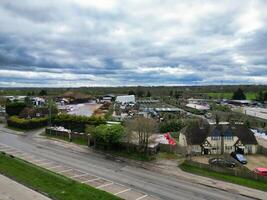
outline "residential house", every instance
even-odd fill
[[[257,151],[257,142],[255,137],[252,131],[243,124],[225,124],[213,125],[205,124],[203,125],[196,123],[183,128],[181,132],[179,138],[179,144],[184,147],[186,147],[194,154],[217,154],[230,153],[234,151],[237,152],[247,154],[255,154]]]

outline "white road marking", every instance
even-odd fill
[[[62,173],[67,172],[72,170],[74,169],[67,169],[69,170],[64,170],[56,173]]]
[[[60,167],[63,167],[60,165],[56,165],[58,166],[54,166],[47,168],[48,170]]]
[[[93,179],[81,182],[82,183],[92,182],[96,180],[99,180],[101,178],[97,178]]]
[[[70,178],[74,178],[81,177],[89,174],[86,173],[84,174],[71,176]]]
[[[113,184],[113,182],[106,184],[96,187],[97,188],[102,188]]]
[[[149,195],[144,195],[140,197],[135,200],[140,200],[148,196]]]
[[[40,166],[46,165],[47,164],[51,164],[51,161],[46,161],[48,162],[37,164]]]
[[[130,188],[128,189],[126,189],[117,193],[113,194],[116,195],[132,190]]]

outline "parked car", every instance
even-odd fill
[[[254,171],[255,173],[261,176],[267,176],[267,168],[259,167],[257,168],[255,168]]]
[[[236,163],[222,158],[212,158],[210,159],[209,160],[209,164],[212,165],[216,165],[222,167],[228,167],[232,168],[236,166]]]
[[[245,157],[244,156],[244,155],[234,152],[233,153],[232,151],[231,156],[239,162],[243,164],[247,164],[247,161]]]

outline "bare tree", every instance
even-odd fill
[[[138,139],[139,151],[144,153],[146,156],[148,152],[149,138],[157,129],[157,125],[155,121],[155,120],[143,117],[138,117],[134,119],[133,119],[131,123],[131,126],[128,126],[128,128],[137,133],[138,137]]]

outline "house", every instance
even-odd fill
[[[186,147],[194,154],[217,154],[230,153],[234,151],[245,154],[255,154],[257,151],[257,142],[255,137],[252,131],[243,124],[225,124],[213,125],[205,124],[203,125],[196,123],[188,126],[183,129],[182,130],[179,137],[179,144],[184,147]]]
[[[115,101],[118,103],[125,104],[135,104],[135,96],[133,95],[126,95],[122,96],[117,96]]]
[[[44,106],[46,101],[45,100],[44,98],[38,97],[34,97],[30,99],[32,100],[32,101],[35,106]]]
[[[99,102],[103,103],[107,102],[111,102],[115,100],[115,95],[109,94],[102,96],[99,98]]]

